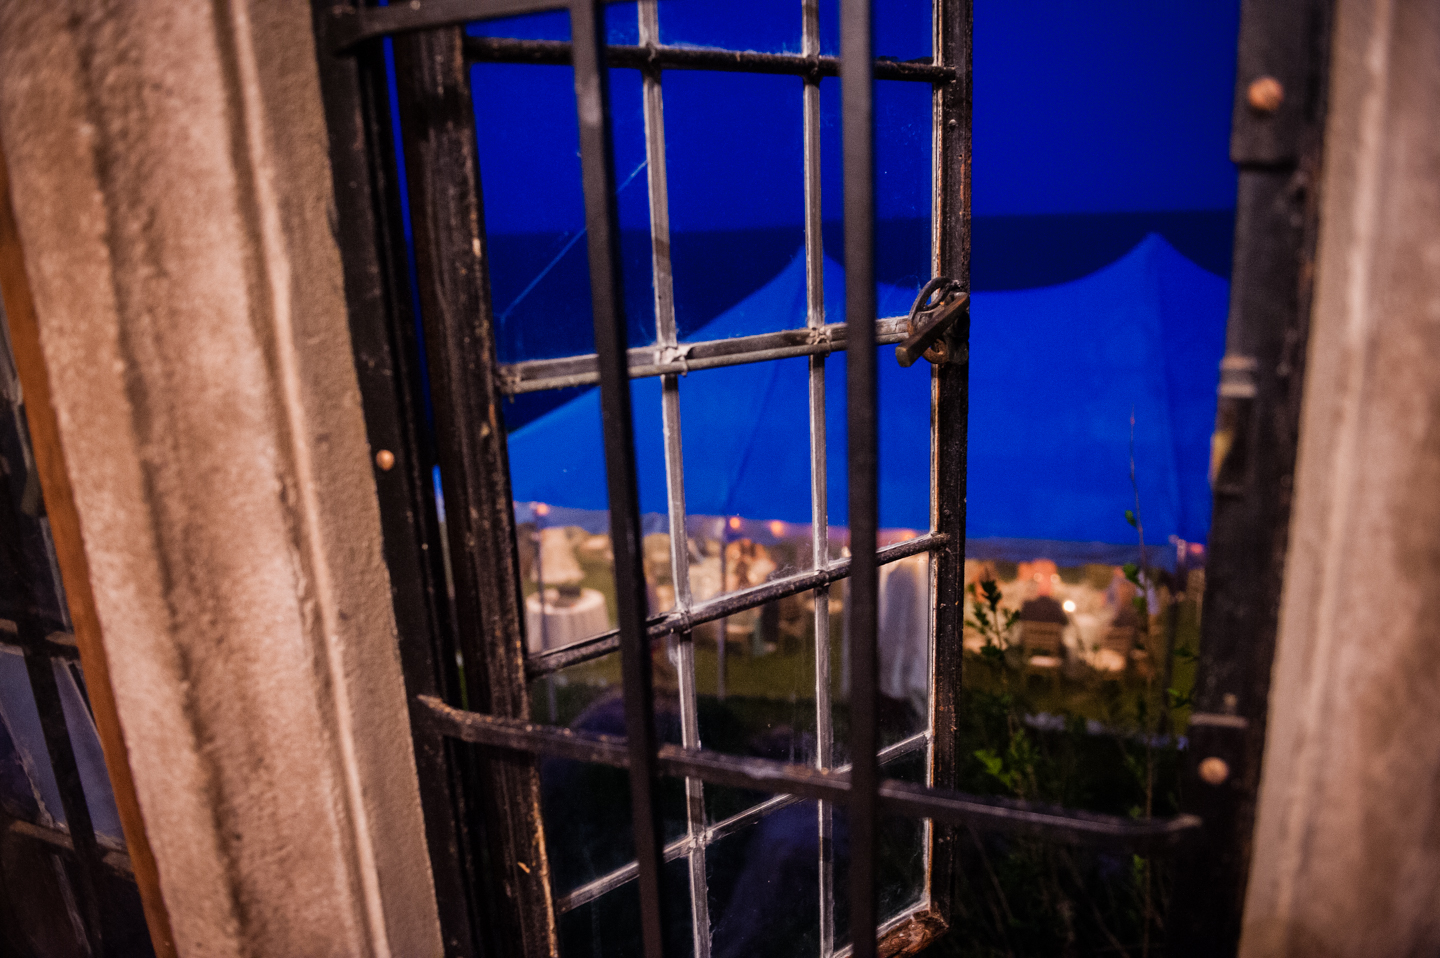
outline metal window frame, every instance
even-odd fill
[[[691,881],[695,954],[709,954],[704,912],[705,845],[789,801],[816,799],[821,837],[828,837],[836,802],[851,813],[851,954],[874,956],[877,935],[936,934],[946,926],[956,825],[983,830],[1020,830],[1063,841],[1139,849],[1173,845],[1200,824],[1190,816],[1139,822],[955,793],[954,716],[960,678],[964,521],[963,491],[968,334],[952,330],[948,359],[933,368],[932,481],[932,532],[903,546],[877,551],[876,344],[901,339],[900,321],[875,319],[872,83],[878,78],[930,83],[934,92],[934,271],[969,284],[970,0],[935,0],[935,64],[875,62],[870,47],[870,0],[844,0],[841,58],[819,57],[817,1],[802,0],[804,50],[800,56],[667,49],[659,45],[654,0],[640,0],[641,46],[606,48],[598,0],[418,0],[402,7],[337,7],[315,0],[315,21],[336,166],[341,241],[372,443],[393,451],[400,469],[377,472],[390,563],[400,624],[417,746],[438,778],[422,789],[448,945],[453,954],[473,954],[479,928],[496,954],[554,954],[556,902],[551,898],[539,810],[536,756],[557,755],[629,769],[637,859],[585,895],[638,881],[645,955],[662,955],[662,861],[685,856]],[[628,379],[661,376],[671,528],[684,526],[677,376],[690,369],[789,356],[809,355],[814,570],[698,605],[688,593],[687,551],[672,537],[677,609],[647,623]],[[677,343],[668,257],[661,77],[664,68],[796,74],[804,79],[807,327],[729,343]],[[596,354],[506,367],[496,365],[468,64],[481,59],[570,64],[575,69]],[[504,434],[498,411],[503,394],[599,381],[620,623],[614,633],[550,654],[525,656]],[[687,636],[695,625],[790,594],[814,591],[817,636],[829,635],[828,586],[848,576],[853,765],[830,768],[828,642],[816,642],[817,767],[716,754],[701,747],[694,712],[694,667]],[[881,562],[930,551],[934,612],[931,714],[926,732],[879,754],[875,730],[877,575]],[[626,350],[606,66],[643,70],[657,321],[656,347]],[[621,652],[627,735],[622,740],[529,724],[525,680],[617,649]],[[845,326],[824,324],[819,188],[819,80],[838,73],[842,80],[848,306]],[[880,809],[928,820],[928,893],[921,909],[877,927],[873,876]],[[407,328],[406,282],[383,102],[383,36],[393,39],[415,243],[416,273],[434,413],[433,433],[424,436],[418,348]],[[831,563],[825,519],[824,355],[848,347],[851,559]],[[649,643],[660,634],[680,636],[682,745],[659,745],[654,726]],[[465,39],[459,23],[558,9],[570,14],[572,40],[563,44]],[[441,466],[456,587],[451,618],[438,598],[440,556],[427,465]],[[713,827],[703,820],[703,782],[758,789],[779,796]],[[685,779],[688,832],[668,848],[661,841],[654,789],[661,774]],[[922,747],[929,753],[925,786],[881,778],[881,761]],[[833,863],[821,852],[822,957],[835,956]],[[459,649],[472,676],[467,702],[447,683],[449,642]]]
[[[1230,154],[1238,169],[1234,267],[1225,357],[1221,365],[1216,432],[1229,437],[1224,458],[1213,467],[1214,496],[1199,652],[1182,785],[1182,810],[1204,818],[1204,829],[1178,862],[1175,895],[1188,906],[1171,920],[1171,952],[1181,957],[1235,954],[1239,946],[1267,724],[1270,686],[1289,537],[1292,486],[1297,456],[1320,218],[1322,176],[1335,0],[1246,0],[1241,15]],[[1264,75],[1279,80],[1285,97],[1274,111],[1257,110],[1247,101],[1250,84]],[[1230,768],[1226,780],[1216,785],[1200,776],[1200,762],[1213,756]]]

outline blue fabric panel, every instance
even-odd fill
[[[1223,348],[1228,285],[1152,235],[1117,262],[1081,280],[1044,289],[976,294],[972,306],[968,532],[976,538],[1124,544],[1136,541],[1123,513],[1136,502],[1130,476],[1132,445],[1141,514],[1148,542],[1160,549],[1171,536],[1203,543],[1209,523],[1208,452],[1218,367]],[[694,372],[681,381],[687,513],[803,523],[811,519],[805,361],[789,360]],[[593,511],[607,508],[597,392],[592,390],[514,432],[509,439],[515,500]],[[921,529],[928,527],[930,378],[925,364],[902,370],[889,346],[881,349],[881,526]],[[716,339],[776,328],[772,316],[791,313],[804,296],[804,261],[798,257],[773,280],[689,338]],[[633,381],[642,512],[665,513],[659,379]],[[830,515],[844,524],[846,442],[843,353],[827,360],[827,424]],[[843,270],[826,261],[827,313],[843,314]],[[910,307],[906,290],[880,288],[880,314],[901,315]]]
[[[1163,543],[1169,535],[1203,542],[1209,523],[1208,438],[1213,425],[1218,364],[1222,353],[1228,291],[1226,282],[1188,262],[1159,237],[1150,236],[1118,262],[1082,280],[1044,289],[976,295],[972,316],[969,490],[971,536],[1109,542],[1134,541],[1123,511],[1136,505],[1130,479],[1132,409],[1134,414],[1134,457],[1142,518],[1150,543]]]

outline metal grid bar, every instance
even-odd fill
[[[499,418],[493,331],[474,118],[467,70],[460,55],[460,30],[409,33],[394,42],[399,114],[417,121],[401,123],[413,228],[416,281],[434,411],[434,435],[448,518],[445,529],[454,581],[453,621],[463,659],[466,694],[471,707],[514,718],[529,716],[529,696],[525,682],[520,582],[504,435]],[[466,851],[495,865],[474,897],[482,913],[474,932],[491,938],[490,947],[504,954],[548,955],[556,946],[554,916],[546,877],[548,866],[539,801],[539,775],[533,762],[487,760],[478,755],[466,790],[474,833],[489,846]]]
[[[825,330],[824,271],[821,182],[820,101],[819,75],[811,74],[806,77],[803,95],[807,327],[812,330]],[[812,565],[816,569],[829,566],[827,465],[825,394],[825,354],[810,357],[808,387],[812,493]],[[813,617],[815,653],[816,768],[827,769],[833,762],[833,723],[831,687],[829,586],[815,588]],[[834,950],[835,912],[834,810],[830,802],[817,802],[818,854],[819,958],[831,958]],[[806,57],[818,57],[820,48],[818,0],[802,0],[802,51]]]
[[[844,324],[822,325],[801,330],[788,330],[715,341],[642,347],[627,350],[628,374],[632,379],[802,356],[823,356],[846,348],[846,329]],[[575,356],[527,361],[498,367],[503,389],[508,395],[598,383],[598,366],[594,353]],[[876,338],[878,343],[899,343],[906,337],[906,317],[876,319]]]
[[[926,780],[937,787],[955,787],[957,702],[962,678],[968,398],[968,320],[962,320],[948,335],[947,360],[935,366],[932,375],[932,529],[946,537],[947,545],[931,557],[933,661],[929,725],[933,739]],[[955,69],[957,81],[934,89],[932,253],[934,274],[958,281],[969,292],[970,52],[971,0],[935,0],[933,44],[937,61]],[[933,823],[929,826],[927,882],[933,911],[945,920],[951,913],[957,836],[953,828]]]
[[[1021,833],[1056,842],[1145,852],[1175,845],[1200,828],[1200,819],[1189,815],[1144,819],[1090,813],[1012,800],[979,796],[892,779],[880,780],[877,774],[871,796],[890,813],[913,818],[934,818],[990,832]],[[854,804],[855,793],[863,786],[855,784],[855,765],[848,773],[750,756],[736,756],[704,749],[692,750],[665,743],[644,757],[659,773],[671,777],[697,777],[711,783],[764,792],[781,792],[804,799]],[[636,750],[626,738],[540,725],[456,709],[427,695],[420,700],[428,713],[426,720],[436,732],[476,744],[504,750],[547,755],[629,769]],[[877,763],[877,753],[870,753],[871,763]]]
[[[679,838],[666,846],[664,856],[667,862],[677,860],[686,854],[692,841],[703,841],[707,846],[752,824],[769,814],[805,800],[799,796],[780,794],[705,828],[701,839]],[[632,880],[636,873],[636,865],[632,862],[574,889],[556,902],[557,912],[563,913],[590,902]],[[881,751],[879,758],[882,766],[925,749],[928,743],[928,736],[920,733],[888,746]],[[850,768],[848,764],[834,770],[843,774]]]
[[[42,638],[34,638],[27,641],[27,646],[52,658],[72,662],[79,663],[80,659],[78,647],[74,635],[68,632],[52,631]],[[8,633],[11,641],[18,649],[20,645],[18,626],[12,620],[0,619],[0,633]]]
[[[712,621],[792,595],[822,587],[849,576],[852,559],[844,558],[823,569],[788,577],[724,595],[696,605],[688,612],[677,610],[647,622],[647,634],[653,639],[690,631],[697,625]],[[527,676],[536,678],[603,656],[620,648],[620,629],[615,629],[563,648],[531,656],[526,663]],[[877,564],[884,564],[926,551],[937,549],[943,544],[943,537],[928,535],[880,549],[876,559]]]
[[[0,835],[6,835],[21,839],[44,843],[74,855],[75,851],[73,840],[68,832],[17,819],[9,821]],[[129,854],[125,851],[113,849],[105,849],[101,856],[101,862],[110,874],[134,882],[134,868]]]
[[[677,344],[671,261],[663,103],[660,70],[647,68],[643,76],[644,113],[652,247],[652,268],[655,297],[657,343],[663,350]],[[686,532],[683,457],[678,376],[672,372],[662,376],[662,412],[671,566],[676,611],[688,612],[692,606],[688,544]],[[709,898],[706,859],[706,819],[703,782],[697,778],[685,779],[687,839],[684,845],[689,874],[694,958],[710,958]],[[674,648],[677,673],[682,748],[700,748],[693,636],[689,631],[678,634]],[[640,0],[637,13],[640,44],[652,48],[660,42],[657,0]]]
[[[338,5],[332,9],[329,38],[333,54],[347,53],[363,43],[398,34],[565,8],[564,0],[412,0],[408,3],[379,7],[350,7]],[[605,46],[600,60],[609,66],[639,69],[682,69],[812,76],[839,76],[839,59],[819,56],[817,52],[803,57],[708,48],[671,47],[643,44],[639,46]],[[465,56],[472,62],[501,62],[564,65],[572,63],[571,44],[563,41],[539,41],[466,37]],[[953,71],[927,62],[876,61],[874,74],[880,79],[923,82],[946,82],[953,78]]]
[[[875,958],[877,921],[875,873],[878,819],[877,712],[877,649],[878,569],[875,559],[878,502],[877,461],[877,358],[874,339],[874,137],[871,16],[871,0],[842,0],[842,118],[847,316],[849,355],[847,365],[849,501],[849,522],[853,563],[846,605],[851,659],[849,697],[853,789],[848,793],[851,861],[849,875],[851,941],[855,958]]]
[[[606,48],[607,66],[646,70],[674,69],[803,76],[809,82],[841,75],[839,58],[819,55],[818,44],[801,55],[765,53],[707,48],[652,46],[643,41],[639,46],[611,45]],[[470,63],[493,62],[544,65],[568,65],[571,61],[570,44],[564,41],[522,40],[504,38],[466,37],[465,54]],[[931,83],[947,83],[955,78],[955,68],[923,60],[903,62],[878,59],[873,67],[877,79]]]
[[[626,337],[608,95],[608,74],[604,67],[603,5],[595,0],[574,0],[570,8],[575,84],[596,348],[600,375],[602,417],[621,652],[622,683],[628,743],[629,775],[641,914],[641,934],[646,958],[663,958],[664,901],[661,891],[661,821],[655,796],[658,767],[650,650],[645,620],[646,592],[643,568],[630,389],[626,358]]]
[[[349,52],[360,44],[389,36],[448,27],[458,27],[465,23],[563,9],[567,7],[565,0],[409,0],[409,2],[383,6],[355,6],[335,5],[330,12],[332,20],[329,36],[332,52],[338,54]]]

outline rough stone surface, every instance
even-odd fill
[[[221,0],[208,4],[159,0],[0,3],[0,133],[8,155],[16,212],[124,734],[178,949],[182,955],[437,955],[441,952],[370,465],[347,330],[308,4],[295,0]]]
[[[1338,0],[1316,295],[1293,520],[1241,954],[1246,957],[1440,955],[1440,644],[1440,249],[1440,6],[1430,0]]]

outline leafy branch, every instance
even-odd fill
[[[1008,637],[1018,618],[1019,612],[1000,608],[1003,597],[998,584],[992,579],[988,578],[968,586],[972,601],[970,612],[966,619],[966,625],[976,630],[984,640],[981,652],[988,658],[1001,660],[1008,645]]]

